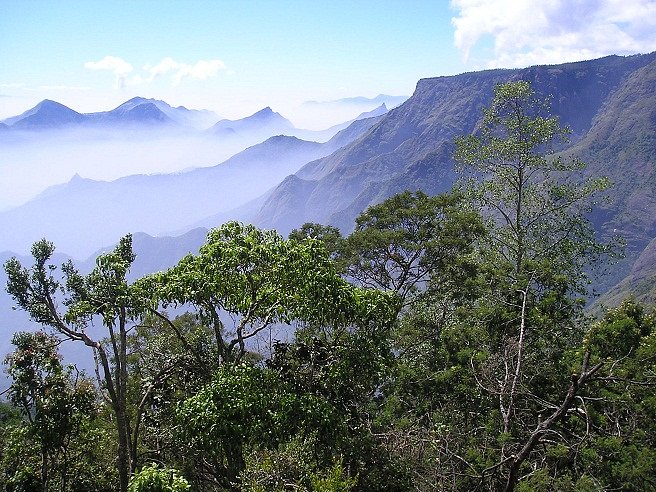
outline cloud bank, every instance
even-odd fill
[[[200,80],[205,80],[216,75],[221,70],[227,69],[224,62],[218,59],[200,60],[193,64],[178,62],[168,56],[155,65],[146,64],[142,69],[144,74],[135,74],[127,78],[134,70],[133,66],[122,58],[111,56],[107,56],[101,60],[96,62],[91,61],[84,64],[85,68],[96,70],[109,70],[115,75],[117,87],[121,88],[127,85],[139,85],[152,82],[156,79],[165,76],[170,76],[172,85],[177,87],[184,78]]]
[[[484,58],[487,68],[504,67],[511,68],[589,59],[611,54],[625,54],[646,53],[656,50],[656,0],[451,0],[451,7],[459,13],[451,20],[454,27],[454,44],[461,52],[465,61],[469,60],[475,47],[490,36],[493,41],[493,56]]]
[[[85,68],[93,70],[106,70],[111,72],[115,75],[117,88],[120,88],[124,86],[127,75],[133,71],[133,66],[121,58],[113,56],[105,56],[103,59],[96,62],[91,61],[84,64]]]
[[[154,66],[147,65],[143,67],[150,75],[148,81],[152,81],[157,77],[167,74],[171,74],[173,85],[178,85],[183,78],[190,78],[200,80],[205,80],[210,77],[215,76],[219,70],[226,68],[224,63],[220,60],[216,59],[210,60],[201,60],[192,65],[184,63],[177,62],[168,56]]]

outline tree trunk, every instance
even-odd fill
[[[42,445],[41,454],[41,488],[42,492],[48,492],[48,483],[49,479],[48,472],[48,465],[47,452]]]
[[[130,449],[128,435],[129,431],[128,422],[125,410],[121,405],[114,407],[115,415],[117,420],[118,442],[118,467],[120,492],[127,492],[132,466],[130,456]]]

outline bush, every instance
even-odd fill
[[[129,492],[184,492],[189,490],[190,486],[187,480],[179,474],[176,470],[168,468],[160,468],[155,464],[144,467],[132,477],[128,489]]]

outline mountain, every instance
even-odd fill
[[[155,102],[134,98],[120,105],[115,109],[105,112],[87,114],[87,122],[91,124],[111,126],[122,125],[172,125],[176,123],[163,111],[158,106]]]
[[[190,110],[182,106],[175,108],[160,100],[135,97],[109,111],[81,114],[55,101],[45,100],[20,115],[3,120],[3,124],[14,130],[50,130],[66,128],[73,126],[85,126],[140,125],[144,126],[161,125],[178,125],[198,129],[204,129],[216,122],[219,118],[214,112],[203,110]]]
[[[587,174],[608,176],[613,185],[606,200],[601,203],[593,216],[598,230],[605,236],[619,235],[627,240],[624,259],[619,262],[618,273],[628,272],[628,276],[609,292],[598,300],[597,304],[614,305],[616,300],[629,294],[634,294],[644,301],[649,290],[643,285],[650,275],[653,282],[656,271],[656,200],[656,60],[630,74],[625,81],[608,99],[594,120],[592,127],[585,137],[570,150],[571,154],[579,156],[584,162],[589,162]],[[605,287],[620,279],[611,277]]]
[[[91,121],[105,123],[119,122],[126,123],[157,123],[174,124],[199,129],[207,128],[219,119],[215,113],[205,110],[190,110],[182,106],[174,108],[164,101],[139,97],[134,97],[110,111],[106,112],[88,114]]]
[[[420,80],[413,95],[402,105],[393,109],[360,138],[329,156],[307,164],[270,193],[254,219],[257,225],[286,233],[305,222],[310,221],[338,226],[345,232],[352,230],[355,217],[369,206],[406,189],[437,193],[449,190],[456,179],[452,157],[455,137],[475,132],[480,123],[482,110],[491,100],[495,84],[520,79],[530,81],[539,96],[552,95],[552,113],[572,129],[571,142],[562,152],[578,155],[589,164],[589,173],[610,176],[616,186],[610,191],[612,206],[599,206],[591,217],[600,234],[615,230],[628,238],[628,261],[616,268],[613,279],[630,270],[635,260],[656,233],[656,156],[656,132],[655,99],[656,53],[626,57],[612,56],[590,61],[512,70],[493,70]]]
[[[310,142],[289,136],[274,136],[262,143],[250,147],[218,165],[173,174],[133,175],[111,181],[98,181],[75,176],[67,183],[51,187],[35,198],[20,206],[0,213],[0,226],[13,232],[0,238],[0,249],[26,252],[34,241],[46,237],[55,243],[59,249],[79,258],[86,256],[102,245],[111,244],[128,232],[142,231],[153,235],[182,230],[208,217],[232,210],[258,197],[305,164],[331,153],[339,146],[348,144],[375,123],[375,118],[357,121],[357,129],[347,130],[325,143]]]
[[[278,113],[273,111],[269,106],[247,117],[236,120],[232,120],[224,119],[219,121],[208,130],[212,134],[224,136],[233,133],[241,136],[256,137],[258,138],[263,136],[267,137],[282,134],[289,134],[294,128],[293,124],[288,120]]]
[[[79,113],[60,103],[46,99],[42,101],[32,108],[17,116],[3,120],[3,123],[9,126],[13,129],[37,131],[60,128],[83,123],[86,119],[85,115]]]
[[[646,65],[655,58],[654,54],[624,58],[610,57],[592,61],[515,70],[493,70],[420,80],[412,97],[402,105],[392,110],[362,138],[327,157],[308,164],[296,173],[296,177],[306,182],[299,189],[305,190],[304,195],[295,197],[293,203],[303,205],[294,211],[294,223],[280,223],[272,217],[291,216],[280,209],[282,196],[289,193],[289,183],[282,182],[279,192],[275,190],[257,217],[258,223],[285,231],[308,220],[330,223],[348,230],[352,225],[356,212],[398,191],[400,186],[436,193],[450,188],[455,178],[451,157],[455,137],[473,132],[481,117],[481,110],[490,102],[495,84],[506,81],[524,79],[531,81],[539,94],[554,94],[553,110],[563,123],[572,126],[574,141],[578,141],[590,129],[593,119],[603,106],[609,96],[631,72]]]
[[[322,105],[326,106],[345,105],[374,106],[386,105],[388,107],[396,107],[404,102],[409,98],[406,96],[395,96],[380,94],[372,98],[369,98],[360,96],[344,98],[335,100],[322,102],[316,101],[307,101],[303,104],[307,106],[313,106]]]
[[[351,231],[355,217],[367,207],[406,189],[438,193],[450,189],[456,177],[452,159],[455,137],[477,131],[483,108],[490,104],[495,84],[520,79],[530,81],[540,96],[552,95],[552,113],[572,129],[571,142],[562,148],[563,155],[577,155],[588,163],[588,174],[608,175],[615,184],[608,194],[609,201],[597,205],[591,217],[600,236],[619,232],[628,239],[627,259],[617,265],[604,290],[627,275],[623,285],[631,288],[631,280],[653,263],[654,247],[649,247],[656,236],[655,118],[656,53],[626,57],[612,56],[589,61],[512,70],[500,69],[420,80],[411,98],[384,115],[357,121],[324,144],[277,136],[208,171],[155,176],[134,176],[109,183],[90,182],[79,177],[42,195],[34,217],[25,213],[34,203],[0,214],[0,227],[13,233],[0,242],[1,249],[22,234],[21,227],[27,224],[33,229],[29,239],[21,237],[21,251],[45,228],[58,235],[55,242],[78,247],[81,240],[110,245],[124,232],[140,230],[150,233],[178,230],[194,225],[210,226],[234,217],[285,233],[309,220],[339,226],[345,232]],[[256,191],[254,173],[272,172],[266,188]],[[238,132],[235,123],[225,121],[214,130]],[[150,228],[134,225],[147,216],[154,226]],[[253,120],[276,116],[270,107]],[[279,173],[296,166],[295,172],[285,177]],[[195,219],[185,219],[192,208]],[[85,187],[93,190],[85,195]]]

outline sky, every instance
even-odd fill
[[[224,117],[239,118],[269,106],[292,119],[305,100],[326,101],[355,96],[373,97],[378,94],[411,95],[419,79],[497,67],[511,68],[595,58],[610,54],[624,55],[656,51],[656,0],[461,0],[443,1],[383,0],[279,1],[59,0],[0,0],[0,119],[21,113],[45,98],[56,100],[80,112],[109,110],[135,95],[151,97],[195,109],[210,109]]]

